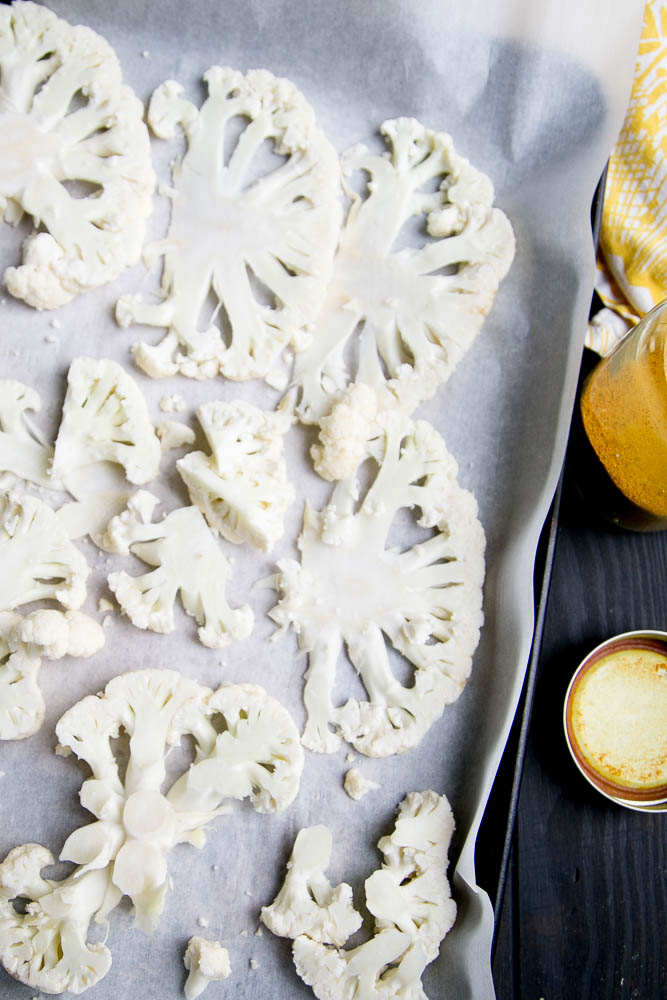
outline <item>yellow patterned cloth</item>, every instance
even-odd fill
[[[667,4],[662,0],[647,0],[633,87],[624,123],[609,163],[604,198],[596,288],[605,307],[593,317],[588,330],[586,344],[605,356],[628,329],[656,304],[667,297]]]

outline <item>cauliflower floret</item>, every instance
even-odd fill
[[[144,484],[158,475],[162,452],[160,441],[150,420],[146,403],[134,379],[117,363],[111,360],[81,357],[73,359],[68,372],[68,386],[54,452],[52,474],[60,478],[66,488],[76,499],[77,503],[65,505],[57,514],[72,537],[88,534],[101,546],[104,530],[110,519],[124,508],[131,493],[127,483]]]
[[[43,609],[33,612],[24,618],[13,612],[0,612],[0,740],[25,738],[37,731],[43,722],[45,707],[37,679],[42,657],[52,660],[59,659],[66,655],[74,657],[88,657],[101,649],[105,640],[104,633],[99,624],[78,611],[63,612]]]
[[[43,486],[57,488],[58,484],[49,473],[54,449],[47,445],[31,423],[27,415],[28,411],[38,412],[41,408],[40,396],[32,389],[15,380],[0,380],[0,472],[8,472],[21,479]]]
[[[384,756],[412,749],[449,703],[459,697],[468,676],[482,621],[482,585],[484,573],[484,536],[473,496],[458,485],[456,464],[437,432],[423,420],[413,423],[390,411],[378,416],[376,436],[367,445],[378,466],[377,475],[358,509],[359,473],[337,484],[328,506],[319,514],[306,505],[300,544],[302,561],[279,560],[275,584],[281,599],[269,614],[283,630],[292,624],[301,648],[310,655],[303,694],[308,718],[302,741],[312,750],[329,753],[338,747],[341,735],[368,756]],[[344,645],[370,696],[367,702],[351,699],[338,708],[332,702],[334,670]],[[385,545],[396,514],[402,509],[420,508],[419,527],[433,530],[431,536],[400,552]],[[416,668],[412,686],[401,685],[392,670],[385,639]]]
[[[320,445],[316,444],[311,447],[311,454],[316,472],[323,478],[329,481],[342,480],[353,474],[366,456],[367,442],[371,436],[372,422],[376,414],[377,402],[374,391],[368,386],[361,383],[349,386],[333,406],[330,413],[320,419]]]
[[[198,409],[198,418],[210,444],[212,454],[208,456],[201,452],[191,452],[177,462],[177,468],[187,487],[192,501],[202,512],[214,532],[237,544],[247,542],[264,551],[269,551],[284,532],[284,514],[296,495],[287,478],[287,471],[283,453],[283,437],[290,425],[290,419],[283,412],[267,412],[241,400],[227,403],[219,402],[205,404]]]
[[[332,840],[330,831],[324,825],[301,829],[296,838],[283,886],[273,902],[262,908],[260,919],[276,935],[293,939],[304,933],[313,940],[342,946],[361,925],[362,919],[354,908],[351,887],[344,882],[333,888],[324,874],[330,860]]]
[[[365,778],[357,768],[350,768],[346,773],[344,779],[344,789],[347,795],[355,801],[359,800],[369,793],[380,788],[378,783],[369,779]]]
[[[189,939],[183,960],[185,967],[189,973],[184,989],[187,1000],[195,1000],[205,989],[210,982],[226,979],[231,973],[231,966],[228,952],[218,941],[211,941],[198,936],[194,936]]]
[[[109,905],[110,876],[107,871],[88,872],[76,880],[73,874],[59,882],[41,877],[40,870],[54,863],[54,858],[47,849],[36,844],[27,844],[13,849],[0,865],[0,960],[9,974],[26,985],[46,993],[63,993],[66,989],[77,995],[98,982],[107,972],[111,964],[111,954],[104,944],[88,944],[86,938],[89,924],[95,914],[103,920],[105,907]],[[25,912],[18,913],[11,902],[16,898],[29,901]]]
[[[426,966],[436,958],[442,941],[454,922],[456,910],[445,874],[448,848],[454,826],[451,810],[445,797],[428,791],[408,795],[401,805],[393,834],[380,840],[379,847],[385,857],[384,865],[365,882],[367,906],[375,918],[375,932],[372,939],[353,949],[345,951],[321,944],[305,934],[295,938],[293,956],[297,972],[320,1000],[352,996],[357,1000],[389,1000],[400,997],[406,1000],[426,1000],[420,979]]]
[[[157,567],[154,571],[135,578],[122,571],[109,574],[108,583],[120,606],[136,627],[162,633],[174,632],[173,604],[179,592],[184,609],[199,623],[198,636],[203,644],[210,647],[221,647],[236,639],[246,638],[252,630],[255,616],[247,605],[234,609],[230,608],[225,597],[225,588],[231,573],[231,566],[219,547],[199,510],[195,507],[180,508],[171,512],[159,523],[151,523],[150,518],[157,499],[144,491],[139,491],[123,513],[110,522],[102,544],[113,551],[132,552],[149,565]]]
[[[166,240],[147,251],[155,258],[163,255],[162,298],[156,305],[146,304],[137,296],[123,296],[118,303],[115,317],[123,327],[134,322],[169,328],[166,337],[156,348],[141,342],[133,347],[137,365],[155,378],[180,372],[192,378],[209,378],[219,373],[236,380],[267,376],[288,344],[298,347],[320,307],[330,274],[340,220],[338,159],[331,145],[316,125],[313,110],[290,82],[259,69],[246,74],[215,66],[204,75],[209,95],[200,110],[183,97],[183,87],[171,80],[157,89],[150,102],[148,117],[155,134],[169,138],[180,123],[187,139],[187,152],[173,170],[172,218]],[[230,124],[243,119],[247,122],[224,163],[219,160]],[[283,163],[267,167],[262,155],[267,139]],[[215,296],[216,306],[202,328],[200,317],[210,295]]]
[[[85,599],[89,569],[85,557],[73,544],[54,512],[46,503],[28,495],[0,494],[0,564],[3,570],[0,579],[0,609],[9,610],[32,601],[44,599],[56,599],[66,608],[73,609],[79,608]]]
[[[148,414],[146,402],[135,381],[118,363],[109,359],[78,357],[71,362],[68,373],[68,383],[61,422],[56,441],[53,462],[53,474],[61,478],[69,490],[72,477],[80,470],[85,469],[86,476],[90,476],[90,466],[100,462],[113,462],[122,466],[129,481],[137,485],[145,484],[158,474],[161,455],[160,444]]]
[[[390,148],[386,155],[377,155],[358,145],[342,156],[344,176],[366,172],[369,177],[365,199],[350,189],[350,208],[340,239],[326,301],[315,323],[311,343],[296,359],[291,389],[301,395],[297,412],[303,422],[318,422],[351,381],[367,384],[376,393],[380,409],[401,407],[408,415],[446,380],[479,331],[514,254],[514,236],[506,216],[494,206],[492,182],[455,152],[450,136],[427,129],[413,119],[401,118],[385,122],[380,129]],[[431,240],[417,247],[395,244],[406,224],[415,217],[422,218]],[[353,338],[357,343],[355,370],[348,368],[346,349]],[[440,177],[439,190],[428,192],[425,186]]]
[[[86,26],[73,27],[43,6],[30,2],[18,2],[0,8],[0,214],[15,224],[24,212],[33,217],[36,232],[24,242],[22,266],[7,269],[4,280],[11,294],[40,309],[55,309],[84,291],[107,282],[139,258],[154,187],[148,134],[142,119],[143,107],[130,89],[123,84],[119,62],[107,42]],[[70,191],[71,181],[93,186],[91,191]],[[77,97],[84,105],[72,106]]]

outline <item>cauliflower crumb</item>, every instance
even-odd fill
[[[259,963],[255,958],[251,958],[249,962],[249,966],[251,970],[255,970],[259,967]]]
[[[344,782],[344,789],[348,796],[354,800],[359,800],[371,791],[379,789],[380,785],[374,781],[364,778],[362,774],[356,768],[352,768],[345,773]]]
[[[186,399],[180,394],[164,394],[159,401],[159,407],[161,411],[165,413],[180,412],[184,411],[186,407]]]
[[[261,926],[258,926],[254,933],[256,935],[255,936],[259,937],[263,936],[263,930]]]
[[[44,336],[44,342],[51,345],[56,345],[60,343],[59,338],[53,334],[49,334]]]
[[[209,922],[207,918],[203,916],[200,916],[197,920],[197,925],[202,928],[206,928],[209,926]]]
[[[100,597],[97,607],[99,612],[101,613],[114,610],[114,604],[108,599],[104,597]]]

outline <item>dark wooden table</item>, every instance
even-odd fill
[[[643,814],[619,807],[596,793],[582,778],[569,757],[562,730],[562,707],[567,685],[582,656],[607,636],[639,628],[667,629],[667,532],[634,535],[601,523],[585,508],[574,486],[572,465],[566,461],[548,600],[536,670],[523,769],[506,880],[497,913],[494,973],[498,1000],[665,1000],[667,996],[667,814]],[[517,720],[480,838],[477,875],[494,897],[493,873],[499,859],[487,845],[502,843],[503,801],[506,809],[520,726]]]

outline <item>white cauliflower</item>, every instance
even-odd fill
[[[189,973],[184,989],[187,1000],[195,1000],[204,990],[210,982],[224,980],[231,974],[231,968],[228,951],[218,941],[211,941],[199,936],[194,936],[189,939],[183,960],[186,969]]]
[[[246,402],[238,400],[233,402],[214,402],[205,404],[198,409],[198,418],[211,448],[211,456],[198,452],[191,452],[177,462],[177,468],[187,487],[192,501],[203,513],[212,530],[235,544],[247,542],[260,549],[268,552],[284,532],[284,514],[296,495],[288,478],[283,452],[283,436],[290,428],[290,418],[280,411],[264,411]]]
[[[281,597],[270,613],[283,631],[292,624],[301,649],[310,655],[304,690],[307,721],[302,741],[312,750],[329,753],[340,744],[339,734],[368,756],[383,756],[411,749],[465,686],[481,628],[484,537],[473,496],[458,485],[456,464],[437,432],[426,421],[405,421],[396,413],[386,412],[378,424],[385,429],[368,445],[379,469],[358,510],[359,473],[337,484],[329,504],[319,513],[306,504],[300,540],[301,564],[289,559],[279,561],[274,584]],[[367,702],[350,699],[340,707],[333,706],[332,695],[336,665],[344,646],[370,697]],[[430,537],[402,551],[385,547],[394,519],[401,509],[419,508],[418,526],[433,530]],[[385,639],[416,668],[412,685],[406,687],[394,676]]]
[[[354,908],[351,887],[344,882],[333,888],[324,873],[329,863],[332,844],[331,832],[324,825],[301,829],[296,838],[283,886],[273,902],[261,910],[261,921],[276,935],[294,939],[303,934],[316,941],[342,946],[361,925],[362,919]]]
[[[350,385],[333,405],[330,412],[320,419],[320,443],[311,446],[311,454],[316,472],[323,478],[329,481],[342,480],[353,474],[366,456],[368,442],[372,435],[373,421],[376,415],[377,403],[374,391],[367,385],[361,383]]]
[[[145,491],[139,491],[130,501],[125,512],[112,519],[103,542],[104,547],[117,552],[131,552],[156,569],[136,578],[122,571],[109,574],[108,583],[120,606],[136,627],[162,633],[174,632],[173,604],[178,593],[185,611],[197,620],[199,640],[208,647],[221,647],[236,639],[246,638],[252,630],[255,618],[249,606],[231,609],[224,593],[231,573],[231,565],[217,543],[201,513],[196,507],[177,508],[156,524],[150,520],[157,499]]]
[[[154,257],[163,256],[162,301],[150,306],[134,295],[120,298],[115,315],[122,327],[134,322],[169,328],[166,337],[156,348],[141,342],[133,347],[137,365],[155,378],[180,372],[195,379],[215,376],[218,372],[234,380],[265,376],[273,369],[286,345],[299,345],[320,307],[330,274],[340,218],[338,161],[331,145],[316,125],[313,110],[290,82],[261,69],[246,74],[215,66],[204,75],[209,95],[200,110],[183,97],[183,87],[171,80],[156,89],[149,106],[149,122],[157,136],[170,138],[180,123],[189,147],[181,162],[174,166],[171,224],[166,239],[148,250]],[[223,160],[223,147],[239,118],[248,122]],[[211,293],[217,302],[211,315],[200,325],[201,314]],[[280,162],[266,157],[263,145],[268,140]]]
[[[131,493],[128,483],[145,484],[158,474],[162,451],[160,441],[150,420],[145,400],[134,379],[116,361],[79,357],[72,360],[68,373],[68,385],[53,457],[52,475],[61,481],[78,502],[61,508],[58,515],[73,538],[89,532],[99,545],[104,528],[110,519],[124,508]]]
[[[47,849],[37,844],[26,844],[11,850],[0,866],[0,960],[9,974],[31,988],[50,994],[68,991],[78,994],[98,982],[107,972],[111,964],[111,954],[105,944],[89,944],[86,939],[91,918],[103,924],[108,910],[117,904],[121,896],[111,883],[109,870],[89,871],[79,878],[72,875],[60,881],[41,878],[41,869],[54,864],[55,859]],[[29,901],[25,913],[18,913],[12,903],[14,899]]]
[[[81,992],[102,978],[112,962],[106,946],[86,944],[89,920],[103,921],[125,894],[132,900],[137,925],[150,932],[158,922],[170,883],[166,858],[176,844],[189,843],[201,848],[205,842],[205,826],[226,810],[228,800],[249,798],[257,812],[275,812],[287,807],[297,795],[304,759],[297,729],[285,709],[257,686],[225,684],[214,693],[173,671],[145,670],[117,676],[100,695],[86,697],[63,715],[56,727],[59,754],[73,753],[88,765],[92,773],[80,790],[81,804],[96,816],[96,821],[73,832],[64,844],[59,859],[73,862],[78,867],[60,883],[41,879],[39,869],[54,862],[49,852],[35,844],[15,848],[0,866],[0,960],[10,974],[26,984],[46,992]],[[166,759],[185,735],[193,738],[196,752],[193,764],[175,781]],[[121,729],[129,735],[129,760],[123,772],[113,752]],[[18,897],[30,901],[25,912],[18,913],[11,901]]]
[[[0,577],[0,610],[10,610],[28,602],[44,599],[55,599],[67,609],[77,609],[83,604],[86,594],[86,582],[89,570],[85,557],[74,545],[52,509],[44,502],[30,495],[0,494],[0,563],[2,570]]]
[[[65,657],[89,657],[104,646],[104,632],[99,624],[79,611],[62,611],[42,609],[32,612],[24,618],[14,612],[0,612],[0,740],[21,739],[30,736],[39,729],[43,722],[45,707],[37,679],[42,657],[53,661]]]
[[[24,242],[22,266],[8,268],[4,275],[8,291],[39,309],[56,309],[83,291],[106,283],[139,258],[154,187],[148,133],[142,121],[143,106],[128,87],[124,85],[118,60],[107,42],[86,26],[73,27],[39,4],[20,1],[0,9],[0,216],[16,224],[25,212],[33,218],[36,231]]]
[[[27,415],[28,411],[38,412],[41,408],[41,401],[37,392],[17,381],[2,379],[0,383],[0,473],[7,472],[21,479],[42,486],[57,488],[57,484],[51,475],[50,469],[54,449],[46,443],[31,422]]]
[[[514,256],[514,236],[504,213],[494,207],[492,182],[454,151],[450,136],[429,130],[413,119],[401,118],[385,122],[380,129],[390,148],[386,155],[375,155],[363,146],[352,147],[342,158],[343,175],[369,175],[365,198],[349,190],[351,205],[341,235],[326,301],[315,325],[311,343],[296,359],[292,385],[300,397],[297,413],[304,422],[318,422],[351,380],[373,388],[381,408],[400,406],[408,414],[444,382],[476,336]],[[424,225],[431,239],[416,247],[396,244],[408,224]],[[443,178],[437,191],[427,189],[434,179]],[[350,344],[355,343],[354,361],[347,356]]]
[[[368,942],[350,950],[340,950],[318,942],[306,933],[296,938],[293,945],[293,958],[298,973],[319,1000],[340,1000],[348,997],[363,1000],[427,1000],[420,980],[425,967],[436,958],[442,941],[455,920],[456,909],[446,876],[447,853],[454,827],[452,813],[446,798],[431,791],[409,794],[400,805],[394,833],[380,840],[378,845],[384,856],[384,863],[365,883],[367,908],[375,918],[375,934]]]
[[[378,783],[369,779],[365,778],[357,768],[350,768],[345,775],[343,784],[346,794],[355,801],[359,800],[369,793],[380,788]]]

